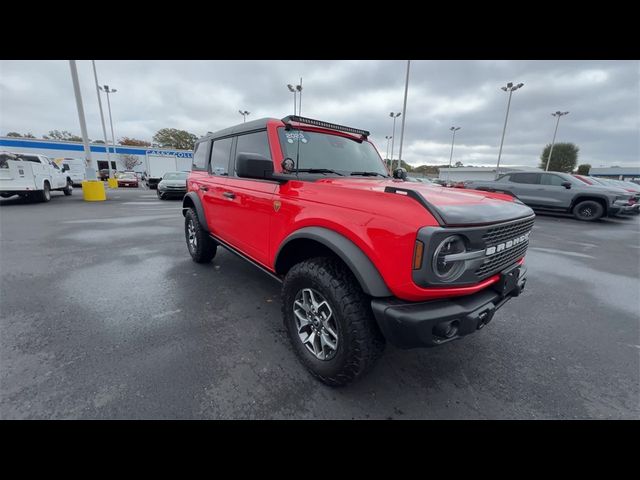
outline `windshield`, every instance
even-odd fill
[[[137,178],[135,174],[129,173],[125,173],[119,176],[121,177],[118,178],[127,179],[135,179]]]
[[[187,172],[170,172],[165,174],[163,177],[164,180],[186,180],[188,176]]]
[[[347,175],[353,172],[375,172],[386,176],[388,173],[374,146],[366,140],[362,142],[336,135],[301,130],[286,130],[282,127],[279,131],[280,141],[285,158],[288,157],[296,161],[299,142],[299,169],[329,169]]]

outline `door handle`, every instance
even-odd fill
[[[223,191],[223,196],[230,199],[235,199],[235,194],[233,192],[225,191],[224,193]]]
[[[200,185],[199,188],[200,190],[205,192],[208,191],[208,187],[203,185]]]

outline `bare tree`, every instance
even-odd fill
[[[120,159],[125,168],[125,170],[133,170],[135,166],[140,165],[141,163],[138,159],[136,155],[126,154],[122,154],[124,155],[120,155]]]

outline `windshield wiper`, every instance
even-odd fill
[[[386,178],[389,176],[378,172],[370,171],[357,171],[355,172],[351,172],[350,176],[351,175],[368,176],[381,176]]]
[[[344,175],[336,171],[331,169],[319,168],[308,168],[304,169],[296,169],[291,172],[294,173],[331,173],[336,174],[341,176],[345,176]]]

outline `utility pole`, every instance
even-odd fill
[[[109,149],[106,129],[103,111],[102,105],[101,101],[100,88],[98,81],[97,73],[96,69],[95,60],[92,60],[92,62],[96,91],[98,99],[99,108],[104,140],[109,172],[109,178],[112,178],[111,159]]]
[[[546,165],[545,171],[548,171],[552,154],[555,142],[557,132],[559,124],[560,118],[565,115],[569,114],[569,111],[565,112],[555,111],[557,112],[551,114],[552,116],[557,117],[557,120],[555,129],[549,154]]]
[[[395,112],[390,112],[389,116],[393,119],[393,127],[391,139],[391,158],[390,156],[391,164],[391,170],[393,174],[393,163],[394,143],[396,119],[402,114],[401,112],[393,113]]]
[[[400,144],[398,162],[398,166],[401,167],[402,161],[402,153],[404,132],[406,115],[407,100],[409,79],[410,67],[410,60],[408,60],[407,63],[406,79],[404,96],[403,111],[404,114],[402,118]]]
[[[110,89],[108,85],[104,85],[103,87],[99,87],[100,89],[105,91],[107,95],[108,110],[112,137],[112,142],[114,155],[116,155],[116,147],[114,131],[113,125],[112,116],[110,105],[110,98],[109,94],[118,92],[116,89]],[[109,165],[109,174],[111,179],[111,165]]]
[[[85,157],[85,167],[87,179],[91,180],[95,180],[95,173],[93,173],[93,169],[88,166],[91,164],[91,154],[83,106],[77,70],[76,61],[74,60],[69,60],[75,98],[83,141]]]

